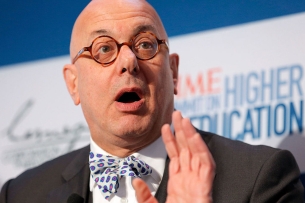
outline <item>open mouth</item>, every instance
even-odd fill
[[[125,103],[130,103],[138,101],[141,99],[139,95],[135,92],[124,92],[117,100],[118,102]]]

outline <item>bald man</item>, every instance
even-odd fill
[[[0,201],[9,203],[58,202],[92,202],[96,203],[119,202],[144,202],[148,203],[163,202],[255,202],[302,202],[303,189],[299,179],[299,168],[290,152],[263,146],[254,147],[240,142],[229,140],[213,134],[195,130],[188,119],[182,118],[180,112],[174,110],[174,96],[177,92],[177,86],[179,58],[177,54],[170,54],[167,34],[157,13],[145,0],[92,0],[77,18],[72,33],[70,49],[71,63],[64,66],[63,73],[67,88],[75,105],[80,105],[90,130],[91,137],[89,146],[60,157],[25,172],[16,178],[7,182],[2,188]]]

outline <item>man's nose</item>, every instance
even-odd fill
[[[119,74],[123,74],[123,73],[127,72],[133,75],[136,74],[138,74],[140,70],[138,64],[137,58],[136,56],[128,45],[123,45],[121,48],[117,58],[117,70]]]

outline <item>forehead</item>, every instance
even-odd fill
[[[83,38],[88,39],[85,41],[92,41],[96,37],[100,35],[108,35],[113,37],[119,40],[127,40],[131,37],[139,32],[144,31],[150,31],[157,35],[156,36],[161,38],[165,37],[162,33],[163,28],[162,24],[153,8],[144,1],[120,0],[111,0],[113,1],[105,0],[93,0],[85,9],[81,15],[79,20],[80,30],[83,34]]]

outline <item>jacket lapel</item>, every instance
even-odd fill
[[[68,162],[66,169],[63,171],[62,176],[63,180],[63,184],[51,191],[48,196],[47,201],[49,203],[55,203],[53,202],[62,203],[66,203],[70,195],[74,193],[84,198],[85,202],[89,202],[89,198],[92,201],[91,195],[89,189],[89,182],[90,172],[88,164],[89,146],[88,146],[79,151],[79,152],[72,160],[69,164]]]
[[[165,165],[165,167],[162,180],[156,193],[155,196],[159,203],[164,203],[166,202],[167,194],[167,186],[169,175],[169,171],[168,169],[170,160],[169,157],[167,157]]]

